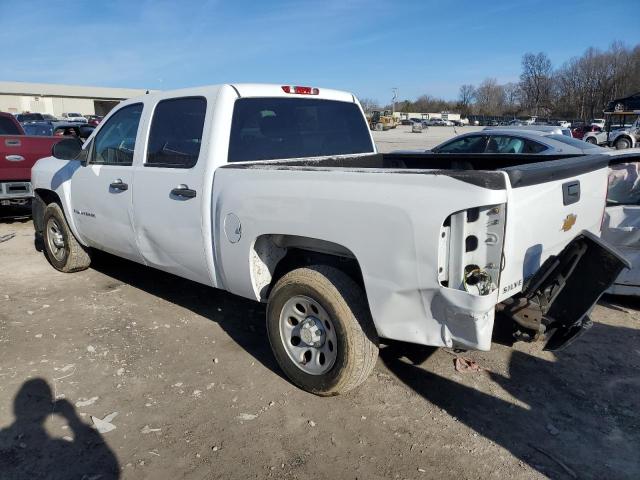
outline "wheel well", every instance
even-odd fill
[[[44,211],[47,205],[51,203],[58,203],[62,209],[62,204],[60,198],[54,191],[43,189],[35,189],[34,194],[34,199],[32,203],[32,217],[34,224],[34,228],[37,234],[41,234],[44,228]]]
[[[251,273],[253,286],[257,296],[263,301],[267,300],[272,288],[280,278],[293,269],[313,265],[328,265],[340,269],[348,275],[365,291],[365,287],[360,266],[354,254],[347,248],[335,243],[314,238],[289,235],[270,234],[260,236],[255,241],[251,253]]]
[[[626,140],[630,143],[633,144],[633,142],[631,138],[627,135],[621,135],[615,139],[614,143],[616,143],[622,139]]]

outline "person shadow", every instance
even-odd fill
[[[80,419],[71,403],[65,399],[54,400],[51,388],[44,379],[36,378],[25,382],[15,396],[13,405],[15,420],[11,425],[0,430],[0,478],[7,480],[43,479],[116,480],[120,475],[120,467],[115,455],[105,442],[99,433]],[[45,423],[51,415],[59,415],[68,422],[69,431],[73,438],[55,438],[50,436],[45,429]]]

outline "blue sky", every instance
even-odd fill
[[[339,0],[310,1],[136,0],[58,2],[54,1],[0,0],[0,80],[163,89],[229,82],[267,82],[340,88],[387,103],[391,98],[391,87],[398,87],[400,99],[413,98],[425,93],[450,99],[455,99],[461,83],[479,83],[488,76],[503,82],[518,80],[522,54],[528,51],[546,51],[555,66],[593,46],[605,49],[616,39],[632,46],[640,42],[640,24],[637,13],[638,1],[617,0],[613,9],[603,1],[529,1]]]

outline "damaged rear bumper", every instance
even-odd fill
[[[615,249],[591,233],[583,231],[557,255],[550,257],[527,283],[519,296],[508,299],[497,307],[501,311],[522,327],[533,340],[547,339],[545,350],[558,351],[569,345],[592,326],[588,315],[600,297],[613,283],[623,269],[632,267],[630,262]]]

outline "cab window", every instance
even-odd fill
[[[164,100],[159,102],[155,109],[151,125],[148,143],[147,159],[144,166],[151,167],[190,168],[196,165],[199,156],[202,140],[207,103],[205,97],[186,97]]]
[[[111,116],[96,135],[93,144],[93,151],[91,157],[90,163],[95,164],[129,166],[133,163],[134,150],[138,128],[143,108],[143,104],[139,103],[123,107]]]

